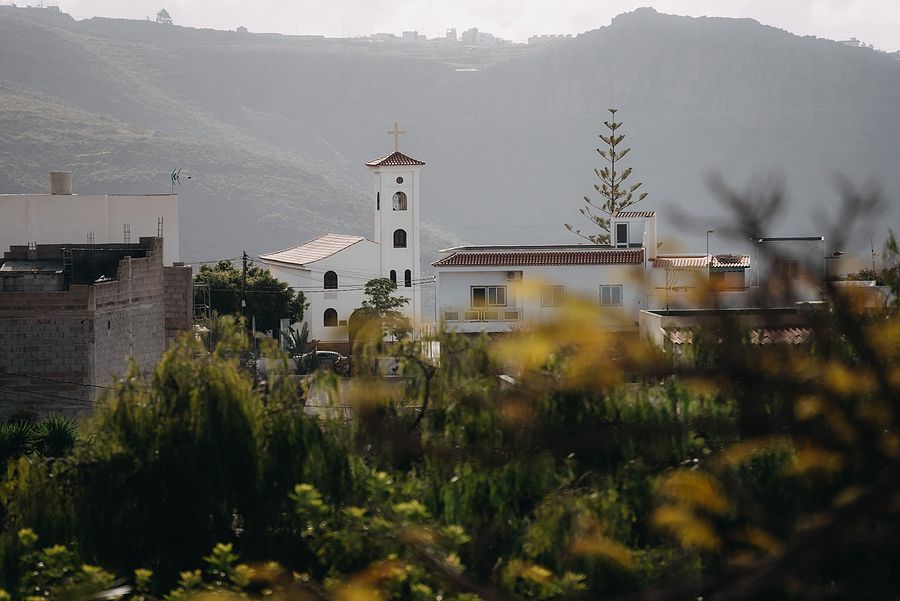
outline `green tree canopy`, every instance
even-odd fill
[[[365,294],[367,299],[363,301],[362,307],[355,312],[353,319],[355,323],[375,323],[381,330],[381,336],[390,335],[400,338],[411,330],[409,319],[398,310],[408,304],[409,299],[395,294],[398,288],[396,283],[388,278],[375,278],[368,281],[365,286]],[[355,326],[354,330],[359,330],[359,326]]]
[[[618,212],[644,199],[648,193],[638,191],[642,183],[626,183],[632,172],[632,167],[622,167],[620,161],[630,152],[630,148],[620,148],[626,136],[617,132],[623,124],[614,120],[617,109],[610,108],[611,118],[603,123],[610,132],[606,135],[600,134],[599,138],[604,142],[607,148],[596,148],[597,153],[605,160],[603,167],[593,170],[601,182],[593,186],[602,199],[596,201],[587,196],[582,197],[588,205],[580,209],[581,214],[601,230],[600,234],[582,234],[581,228],[576,228],[570,224],[564,224],[568,230],[596,244],[610,244],[610,218]]]
[[[285,283],[273,277],[270,272],[251,263],[247,270],[245,290],[246,306],[243,312],[248,324],[255,317],[257,329],[264,330],[278,331],[280,319],[289,318],[292,324],[302,319],[306,303],[305,295],[301,292],[296,292]],[[195,278],[195,283],[208,283],[210,290],[210,304],[212,309],[220,314],[241,314],[242,270],[236,267],[229,261],[222,261],[213,266],[202,266]]]
[[[173,19],[165,8],[161,8],[157,13],[156,18],[156,23],[167,24],[173,24]]]

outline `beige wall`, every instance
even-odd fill
[[[24,245],[34,242],[38,244],[86,244],[88,232],[93,232],[96,244],[124,242],[123,224],[130,224],[130,239],[133,244],[141,237],[157,237],[158,218],[163,217],[164,252],[163,263],[169,265],[180,259],[178,196],[166,194],[154,195],[94,195],[0,194],[0,249],[6,249],[13,245]]]

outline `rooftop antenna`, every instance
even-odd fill
[[[170,175],[171,182],[172,188],[172,193],[174,196],[175,185],[181,185],[181,178],[182,168],[177,168],[172,171]],[[192,176],[185,174],[186,179],[192,179]]]
[[[876,257],[873,238],[870,238],[871,251],[872,261],[872,267],[873,275],[875,274],[876,266]]]

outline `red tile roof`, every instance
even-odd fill
[[[739,267],[750,268],[750,258],[748,255],[726,254],[721,254],[712,256],[711,268],[724,267]]]
[[[478,252],[466,251],[458,252],[432,263],[434,267],[464,266],[542,266],[639,264],[643,262],[643,249],[592,249],[590,250],[542,251],[492,252]]]
[[[656,211],[620,211],[615,214],[614,217],[621,218],[650,218],[656,216]]]
[[[754,329],[751,333],[751,343],[755,345],[782,344],[789,344],[793,345],[802,344],[808,341],[812,334],[811,328],[789,327],[783,327],[781,328],[760,328]]]
[[[366,165],[370,167],[389,166],[423,166],[425,163],[397,151],[374,160],[367,162]]]
[[[714,269],[719,268],[750,268],[750,258],[746,255],[723,254],[711,256],[705,255],[660,255],[651,260],[655,268],[680,269],[697,269],[709,267]]]
[[[755,345],[783,344],[796,345],[807,343],[812,335],[812,329],[803,327],[764,327],[753,329],[750,333],[750,344]],[[689,328],[666,328],[665,335],[673,345],[688,345],[693,343],[695,333]]]

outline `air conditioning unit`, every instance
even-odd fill
[[[523,278],[523,271],[506,271],[506,281],[521,281]]]

